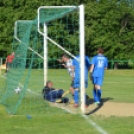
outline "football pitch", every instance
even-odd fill
[[[106,70],[105,77],[102,89],[103,90],[102,95],[103,105],[99,108],[90,113],[90,108],[94,104],[89,105],[89,114],[85,115],[81,115],[80,113],[73,113],[70,111],[66,111],[66,114],[62,114],[62,112],[55,114],[45,114],[45,110],[43,115],[36,115],[32,116],[28,115],[16,115],[14,116],[7,114],[4,106],[0,104],[0,133],[7,134],[13,134],[17,133],[22,134],[75,134],[91,134],[89,133],[96,134],[134,134],[134,71],[132,70]],[[70,83],[70,79],[65,69],[61,70],[49,70],[49,74],[48,79],[54,81],[54,86],[58,88],[68,89]],[[92,85],[89,79],[89,85],[87,91],[88,95],[89,95],[91,100],[93,100],[92,93]],[[32,75],[39,76],[42,70],[33,70]],[[5,78],[0,76],[0,89],[5,83]],[[42,88],[41,84],[40,90],[34,92],[39,93]],[[59,108],[59,110],[65,111],[64,110]],[[133,113],[131,115],[129,112]],[[32,89],[32,84],[31,87]]]

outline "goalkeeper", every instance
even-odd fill
[[[57,89],[53,88],[53,82],[51,81],[47,81],[46,86],[44,87],[42,91],[43,97],[45,100],[52,102],[62,102],[66,103],[70,100],[66,97],[64,97],[64,90],[62,89]]]

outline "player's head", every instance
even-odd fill
[[[13,51],[11,55],[15,55],[15,53]]]
[[[99,47],[97,51],[99,55],[100,54],[103,54],[104,52],[103,48]]]
[[[53,82],[51,81],[47,81],[46,84],[47,87],[52,88],[53,86]]]
[[[62,60],[63,62],[67,62],[69,58],[67,54],[62,54]]]

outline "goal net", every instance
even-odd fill
[[[35,20],[19,20],[15,22],[14,33],[13,48],[15,53],[15,57],[13,61],[12,65],[7,74],[6,78],[6,87],[0,100],[1,103],[6,106],[7,112],[10,114],[42,114],[44,115],[62,113],[66,113],[66,110],[62,109],[74,109],[73,105],[69,103],[59,103],[51,102],[44,100],[42,94],[42,90],[48,80],[53,81],[53,87],[57,89],[63,89],[64,91],[68,91],[71,83],[71,78],[68,74],[66,69],[57,61],[63,53],[66,53],[70,58],[78,60],[75,56],[80,55],[80,61],[81,73],[80,103],[81,107],[76,109],[74,110],[80,111],[81,108],[84,113],[84,96],[85,92],[84,85],[84,39],[84,6],[50,6],[48,7],[44,6],[39,8],[37,16]],[[73,99],[72,95],[68,93],[67,97],[70,101]]]

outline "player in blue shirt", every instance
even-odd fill
[[[102,48],[99,48],[97,52],[98,52],[98,55],[97,55],[92,58],[90,70],[90,76],[92,81],[94,85],[93,94],[95,103],[98,104],[100,103],[102,90],[101,91],[101,87],[103,83],[104,72],[106,68],[107,69],[108,64],[108,60],[107,59],[103,54],[103,52],[104,52]]]
[[[74,80],[74,86],[73,86],[75,90],[74,91],[74,102],[75,102],[74,106],[77,107],[78,107],[79,99],[79,95],[80,81],[80,63],[81,62],[77,61],[80,60],[80,56],[79,55],[75,57],[78,59],[78,60],[74,59],[73,60],[72,64],[74,68],[74,75],[75,73]],[[87,88],[88,84],[88,73],[90,66],[90,61],[88,57],[86,55],[85,58],[85,88]]]

